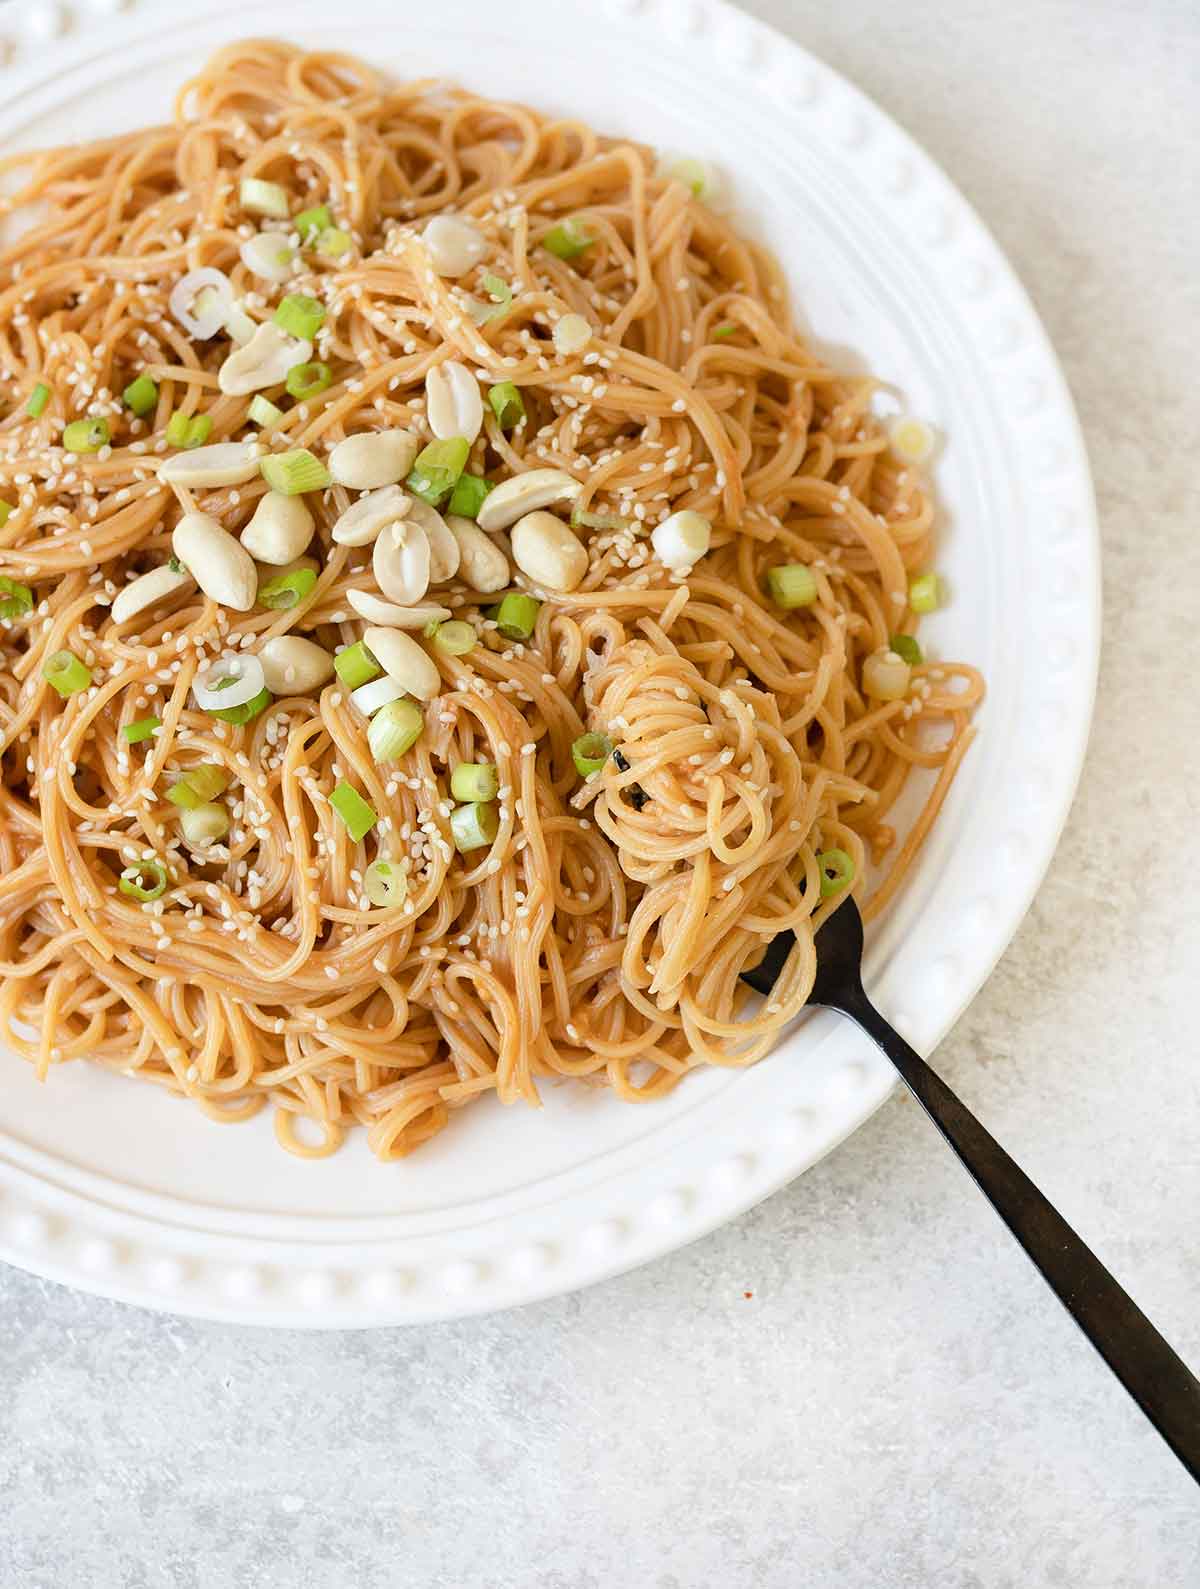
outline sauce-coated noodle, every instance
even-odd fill
[[[176,124],[3,162],[23,229],[0,253],[0,335],[7,415],[0,425],[0,496],[16,508],[0,530],[0,572],[32,591],[33,610],[0,625],[3,783],[0,811],[0,1013],[9,1043],[40,1069],[82,1058],[192,1097],[215,1119],[240,1120],[271,1101],[282,1146],[308,1156],[331,1152],[356,1121],[383,1158],[411,1152],[481,1093],[534,1103],[545,1077],[604,1079],[626,1100],[661,1097],[695,1064],[751,1064],[803,1006],[813,975],[812,930],[837,899],[821,900],[819,851],[846,851],[863,894],[870,860],[899,853],[875,900],[895,892],[967,746],[982,680],[969,666],[917,664],[903,698],[873,702],[861,692],[862,660],[913,626],[906,585],[932,552],[933,507],[924,480],[897,464],[869,407],[872,384],[827,370],[792,327],[779,268],[638,149],[570,122],[428,84],[391,85],[358,61],[255,41],[224,50],[181,93]],[[329,364],[333,383],[304,402],[266,393],[285,413],[264,444],[327,453],[344,436],[390,426],[428,436],[425,375],[446,357],[522,390],[527,423],[503,433],[489,411],[467,468],[498,480],[531,467],[559,467],[577,479],[590,568],[579,589],[544,600],[529,643],[505,641],[461,582],[430,594],[481,632],[464,656],[426,645],[442,676],[419,741],[398,763],[375,764],[360,715],[340,682],[274,703],[243,728],[198,709],[190,685],[206,659],[295,631],[335,651],[364,633],[346,593],[374,589],[368,549],[332,545],[328,529],[354,498],[340,486],[309,494],[321,577],[292,610],[230,611],[188,588],[119,626],[108,607],[129,578],[165,563],[182,504],[155,472],[172,412],[209,416],[212,443],[253,436],[245,398],[217,388],[229,336],[196,342],[167,308],[175,283],[201,265],[224,271],[251,320],[267,320],[284,291],[317,295],[328,311],[312,356]],[[238,206],[244,176],[281,184],[296,212],[323,203],[353,244],[337,258],[306,247],[289,282],[253,278],[238,251],[267,221]],[[492,844],[460,856],[450,841],[448,771],[460,761],[497,764],[500,826]],[[164,789],[198,762],[227,770],[228,839],[207,849],[189,847]],[[456,282],[429,269],[420,228],[441,210],[470,218],[487,240],[487,258]],[[648,536],[666,513],[688,507],[713,521],[711,549],[684,579],[656,561]],[[798,944],[770,999],[758,1003],[738,979],[784,926]],[[942,769],[910,840],[899,846],[887,819],[914,768]],[[788,613],[765,595],[766,569],[793,562],[815,571],[816,604]],[[237,534],[265,487],[259,481],[195,493],[195,504]],[[349,782],[384,820],[355,844],[328,801],[336,782]],[[362,877],[377,855],[408,868],[404,905],[372,907]],[[41,675],[47,657],[66,648],[93,670],[91,686],[62,699]],[[118,890],[120,871],[150,856],[171,874],[163,896],[146,904]],[[572,763],[572,742],[588,729],[606,734],[622,753],[585,784]],[[83,455],[62,450],[65,422],[106,415],[112,444]],[[540,246],[549,227],[576,216],[590,242],[569,260]],[[550,332],[568,311],[592,327],[587,349],[560,355]],[[158,384],[157,406],[135,421],[119,394],[141,372]],[[121,729],[154,714],[162,729],[130,745]],[[52,389],[40,418],[24,410],[36,382]]]

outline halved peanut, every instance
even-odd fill
[[[176,572],[165,564],[142,575],[123,588],[114,599],[110,611],[113,622],[123,624],[144,610],[193,585],[192,576],[186,572]]]
[[[441,514],[418,497],[411,500],[410,521],[420,525],[426,534],[430,553],[429,584],[442,583],[452,578],[458,569],[459,553],[458,545]]]
[[[218,603],[238,611],[248,611],[254,606],[257,590],[257,570],[247,550],[211,516],[203,513],[189,513],[182,518],[172,533],[172,547],[175,554],[205,594]]]
[[[376,625],[407,630],[424,629],[428,623],[446,621],[452,616],[451,609],[434,604],[404,606],[393,603],[371,593],[351,588],[346,593],[350,606],[367,622]]]
[[[418,438],[409,432],[397,429],[351,435],[335,445],[328,459],[329,473],[335,482],[351,489],[367,490],[398,483],[411,470],[420,446]]]
[[[302,554],[312,538],[315,521],[302,496],[269,491],[260,499],[250,520],[241,532],[241,543],[256,561],[278,566],[292,562]]]
[[[480,529],[488,532],[508,528],[524,515],[558,501],[573,500],[581,490],[580,483],[562,469],[545,468],[530,470],[503,482],[487,495],[479,509],[476,521]]]
[[[471,371],[459,361],[449,360],[431,368],[426,377],[426,413],[435,437],[442,439],[461,437],[473,444],[483,425],[483,403],[479,382]]]
[[[419,644],[403,631],[393,628],[373,627],[367,629],[363,636],[363,642],[385,672],[407,692],[421,700],[427,701],[439,692],[440,678],[436,665]]]
[[[302,636],[289,634],[270,639],[262,647],[258,654],[263,669],[265,686],[275,696],[306,694],[320,687],[333,676],[335,660],[327,650]]]
[[[587,550],[567,524],[547,511],[536,511],[523,516],[512,529],[511,541],[514,560],[521,571],[536,584],[557,592],[568,592],[577,588],[587,573],[589,562]]]
[[[333,541],[338,544],[352,546],[368,545],[375,541],[385,527],[408,516],[414,501],[394,483],[369,492],[352,504],[336,521],[331,532]]]
[[[492,593],[506,587],[511,582],[511,572],[505,552],[471,520],[455,515],[446,517],[446,523],[457,543],[460,553],[458,575],[472,590],[482,593]]]
[[[227,357],[218,370],[218,382],[221,391],[228,395],[245,395],[282,382],[292,367],[312,359],[312,342],[292,337],[270,321],[259,324],[250,340]]]
[[[243,484],[257,477],[260,471],[260,449],[256,443],[230,442],[209,445],[182,451],[163,460],[158,467],[158,479],[169,484],[200,489],[214,489],[225,486]]]
[[[387,525],[376,539],[373,553],[372,566],[376,582],[385,596],[402,606],[411,606],[424,596],[430,581],[430,546],[428,538],[420,523],[410,520],[401,520]]]

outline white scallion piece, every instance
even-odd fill
[[[215,267],[204,266],[188,272],[173,286],[168,299],[168,306],[172,315],[189,335],[198,340],[209,340],[225,328],[225,321],[233,302],[232,286],[227,276]]]
[[[287,241],[285,236],[277,232],[261,232],[241,243],[239,257],[248,270],[256,277],[276,283],[286,282],[293,275],[297,252]]]
[[[666,567],[681,573],[689,572],[697,561],[708,552],[711,540],[711,525],[704,516],[693,510],[682,510],[671,515],[653,530],[651,540],[655,553]]]
[[[290,212],[290,200],[287,192],[280,184],[257,178],[243,178],[240,184],[239,199],[241,207],[248,212],[278,219],[288,219]]]
[[[188,844],[195,847],[204,847],[225,837],[230,827],[228,812],[224,806],[216,802],[206,802],[180,812],[180,827]]]
[[[248,703],[265,688],[264,671],[258,657],[250,653],[236,652],[215,658],[193,680],[192,691],[198,706],[205,711],[230,709]]]
[[[378,859],[369,864],[363,875],[364,892],[372,905],[382,908],[394,907],[402,904],[407,894],[407,874],[396,863]]]
[[[232,339],[239,347],[247,344],[253,337],[258,325],[237,300],[230,305],[224,321],[224,328]]]
[[[894,458],[899,462],[906,465],[921,466],[931,458],[937,445],[937,436],[932,426],[920,418],[909,415],[900,415],[889,422],[887,429],[889,448]]]
[[[656,173],[659,177],[681,182],[691,190],[694,196],[711,209],[717,210],[726,207],[728,196],[726,186],[720,172],[709,162],[689,155],[677,154],[664,154],[658,162]]]
[[[862,683],[866,694],[873,699],[889,701],[902,699],[908,692],[911,679],[911,668],[909,663],[888,647],[884,647],[868,656],[862,664]]]
[[[351,703],[365,716],[370,717],[383,707],[399,699],[407,693],[403,685],[389,676],[384,675],[353,690],[350,696]]]
[[[585,317],[577,313],[570,313],[561,317],[554,327],[553,340],[556,351],[561,355],[568,356],[581,351],[586,347],[592,336],[592,329]]]
[[[445,214],[434,216],[427,224],[421,236],[434,270],[440,275],[453,278],[461,277],[483,260],[488,250],[487,241],[477,227],[465,219]]]

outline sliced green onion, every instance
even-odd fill
[[[404,485],[410,492],[435,508],[450,494],[461,476],[470,450],[470,444],[465,437],[458,436],[431,442],[419,452]]]
[[[613,751],[613,743],[606,735],[596,732],[588,732],[575,739],[572,745],[572,757],[577,771],[581,777],[588,777],[600,771]]]
[[[618,515],[573,508],[570,521],[574,528],[584,527],[605,530],[620,530],[628,528],[632,521]]]
[[[324,229],[321,233],[317,243],[317,252],[324,257],[338,259],[345,255],[353,247],[353,239],[350,233],[340,228],[331,226]]]
[[[186,441],[183,445],[188,449],[193,449],[204,445],[210,437],[213,427],[213,422],[211,416],[207,414],[200,414],[192,417],[188,429]]]
[[[810,606],[816,601],[818,592],[815,578],[808,566],[803,564],[778,565],[767,570],[767,582],[771,597],[777,605],[787,610]]]
[[[4,501],[0,500],[0,529],[4,526],[13,512],[17,511],[17,505]]]
[[[316,239],[320,233],[333,225],[333,217],[327,205],[323,204],[304,209],[293,218],[293,225],[304,243],[310,243]]]
[[[229,814],[224,806],[213,802],[206,802],[182,811],[180,822],[182,832],[189,845],[204,846],[220,840],[228,833],[230,825]]]
[[[533,633],[541,603],[535,599],[523,593],[509,593],[490,612],[496,623],[499,633],[507,639],[526,641]]]
[[[363,877],[364,891],[371,904],[380,907],[393,907],[402,904],[407,894],[407,875],[400,867],[388,861],[378,859],[366,867]]]
[[[317,582],[317,572],[308,567],[299,567],[275,576],[258,585],[257,604],[270,610],[286,611],[296,606],[310,594]]]
[[[932,613],[944,603],[945,591],[943,583],[938,573],[928,573],[912,578],[909,583],[909,604],[914,612],[921,614]]]
[[[490,386],[488,390],[488,400],[501,430],[508,430],[513,428],[527,416],[522,395],[518,387],[511,380]]]
[[[164,865],[156,859],[148,859],[129,867],[122,871],[118,880],[118,888],[121,893],[142,902],[149,902],[157,899],[165,893],[169,880],[169,875]]]
[[[274,323],[291,336],[307,341],[311,341],[324,321],[327,312],[319,300],[306,294],[291,293],[284,296],[273,315]]]
[[[737,323],[727,322],[715,328],[711,333],[713,340],[723,340],[732,337],[740,328]]]
[[[80,454],[97,452],[110,443],[110,432],[107,420],[102,417],[77,419],[66,426],[62,435],[62,444],[66,450]]]
[[[560,259],[569,260],[576,257],[592,245],[595,240],[577,218],[569,218],[553,226],[541,240],[543,247]]]
[[[915,637],[905,634],[898,634],[890,637],[889,642],[890,649],[912,666],[920,665],[924,660],[921,648]]]
[[[330,483],[330,476],[325,465],[306,449],[297,449],[265,457],[260,460],[260,472],[271,488],[285,495],[295,495],[326,488]]]
[[[236,707],[221,709],[210,709],[209,715],[225,722],[241,727],[254,719],[270,704],[273,698],[269,690],[264,688],[248,701]]]
[[[381,707],[370,720],[367,733],[369,749],[376,762],[391,762],[406,753],[421,735],[424,724],[423,714],[411,699],[401,698],[390,702]]]
[[[35,385],[26,405],[26,413],[30,416],[36,418],[41,417],[47,406],[51,395],[51,389],[47,384],[40,382]]]
[[[330,804],[346,828],[351,840],[358,843],[374,826],[378,820],[378,815],[370,804],[350,785],[343,781],[338,783],[329,796]]]
[[[492,843],[496,836],[499,825],[499,815],[496,805],[487,801],[461,805],[455,808],[450,817],[451,832],[456,848],[464,853]]]
[[[50,656],[42,666],[42,675],[62,697],[66,698],[88,687],[93,679],[92,670],[70,650],[61,650]]]
[[[222,765],[211,763],[202,763],[189,770],[184,778],[203,801],[211,800],[226,790],[232,781],[231,776]]]
[[[383,671],[364,643],[359,641],[337,654],[334,659],[335,672],[344,685],[352,690],[378,677]]]
[[[488,763],[460,763],[451,771],[450,790],[454,800],[461,802],[480,802],[494,799],[499,789],[499,778],[496,765]]]
[[[157,716],[151,716],[128,724],[122,730],[122,735],[127,743],[134,744],[143,742],[151,738],[162,725],[162,720]]]
[[[34,603],[33,593],[30,587],[15,581],[7,576],[0,576],[0,619],[11,619],[23,616],[32,610]]]
[[[682,183],[689,188],[694,196],[704,202],[710,202],[720,194],[721,184],[713,167],[706,162],[693,156],[677,155],[663,157],[659,162],[656,175]]]
[[[434,626],[432,637],[435,646],[447,654],[456,656],[468,654],[477,644],[477,635],[471,624],[463,620],[450,620]]]
[[[158,396],[158,385],[150,378],[144,374],[139,376],[125,387],[122,395],[124,403],[137,417],[143,417],[156,407]]]
[[[851,856],[842,849],[834,848],[817,853],[817,862],[820,873],[820,894],[822,898],[829,898],[839,893],[853,882],[856,872],[855,864]]]
[[[280,184],[256,178],[243,178],[240,184],[239,195],[241,207],[249,212],[286,220],[290,211],[290,200],[287,192]]]
[[[182,574],[188,572],[179,558],[174,555],[170,555],[167,565],[171,572],[177,574]]]
[[[231,782],[230,776],[222,766],[212,763],[202,763],[191,769],[166,791],[166,798],[183,810],[194,809],[222,794]]]
[[[332,371],[328,365],[319,361],[311,361],[293,366],[287,373],[286,388],[289,394],[301,401],[307,400],[329,387],[332,382]]]
[[[476,518],[480,507],[488,494],[495,488],[493,483],[480,476],[464,473],[459,478],[451,495],[447,511],[452,514],[472,519]]]
[[[513,294],[510,286],[501,278],[489,272],[482,277],[482,284],[492,301],[487,305],[476,301],[471,308],[472,317],[478,325],[484,325],[504,314],[513,302]]]
[[[166,439],[169,445],[182,449],[193,449],[205,444],[212,432],[213,424],[211,417],[206,414],[188,415],[181,411],[177,411],[171,415],[166,428]]]
[[[268,399],[260,393],[255,395],[248,407],[247,420],[264,428],[276,423],[284,417],[283,411]]]

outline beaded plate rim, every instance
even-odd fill
[[[215,1320],[310,1328],[347,1328],[439,1320],[498,1309],[577,1289],[678,1248],[754,1205],[830,1151],[878,1107],[895,1085],[892,1070],[853,1029],[823,1016],[806,1045],[820,1080],[781,1101],[766,1065],[744,1075],[727,1119],[697,1108],[695,1125],[646,1148],[634,1175],[612,1173],[487,1218],[480,1210],[418,1229],[383,1220],[315,1222],[302,1240],[295,1220],[239,1220],[76,1175],[6,1134],[0,1105],[0,1258],[45,1277],[126,1302]],[[854,200],[867,199],[902,229],[908,251],[895,267],[908,275],[931,338],[982,372],[991,418],[1015,445],[1007,479],[990,482],[1017,510],[1020,537],[1006,555],[1015,565],[1032,563],[1033,534],[1021,516],[1039,515],[1038,568],[1023,632],[1043,645],[1045,675],[1014,684],[1049,745],[1011,788],[1011,820],[992,837],[994,866],[950,914],[936,952],[922,961],[917,1001],[885,955],[877,987],[880,1005],[912,1040],[928,1050],[943,1036],[986,978],[1023,917],[1049,862],[1074,794],[1087,742],[1099,653],[1099,533],[1086,452],[1063,374],[1033,307],[985,226],[928,155],[860,91],[785,37],[721,0],[602,0],[606,34],[637,52],[686,53],[718,92],[755,90],[745,110],[818,149]],[[0,22],[1,138],[58,72],[93,69],[176,25],[171,0],[30,0],[7,8]],[[321,8],[305,0],[283,6],[267,0],[195,0],[187,21],[238,18],[237,33],[312,33]],[[546,0],[514,0],[505,21],[518,30],[563,12]],[[443,11],[468,25],[470,0],[449,0]],[[342,9],[372,16],[370,0],[345,0]]]

